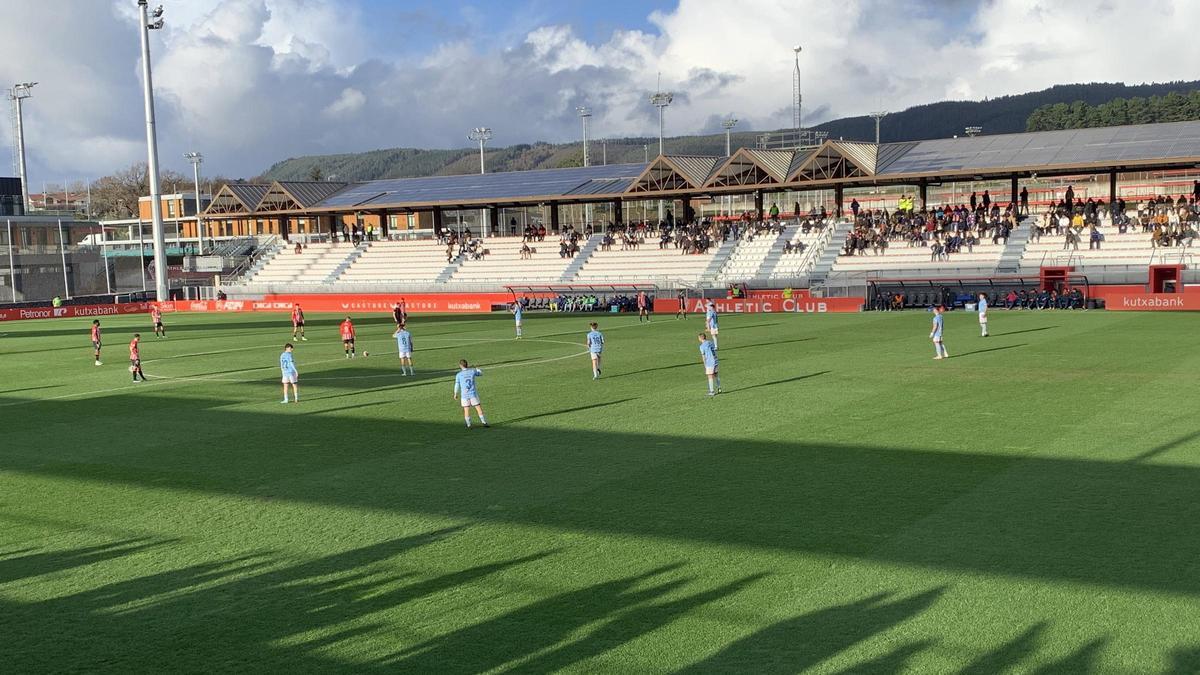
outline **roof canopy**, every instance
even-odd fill
[[[233,183],[223,186],[204,213],[208,215],[264,213],[330,213],[586,202],[789,189],[796,190],[962,180],[980,177],[1005,177],[1174,168],[1200,165],[1200,121],[997,135],[882,144],[832,139],[809,151],[740,149],[728,157],[662,155],[645,164],[626,164],[497,173],[380,180],[357,183],[309,182]]]

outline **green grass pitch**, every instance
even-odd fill
[[[980,339],[974,314],[947,315],[948,361],[934,362],[927,313],[843,315],[724,315],[720,338],[724,395],[708,399],[695,337],[702,320],[658,316],[649,326],[628,315],[526,316],[525,340],[514,341],[509,316],[412,317],[417,376],[400,377],[388,319],[359,317],[359,359],[343,359],[334,315],[310,316],[308,341],[297,345],[302,402],[281,406],[276,359],[291,330],[285,315],[167,315],[169,339],[156,341],[144,316],[105,318],[105,366],[92,366],[86,320],[0,323],[0,669],[4,672],[268,672],[443,673],[572,671],[581,673],[1030,672],[1190,673],[1200,671],[1200,433],[1195,314],[992,312],[992,338]],[[483,367],[480,391],[492,428],[465,430],[450,379],[460,357]],[[603,379],[593,382],[582,342],[590,319],[598,319],[607,339]],[[148,384],[131,384],[124,345],[140,330]]]

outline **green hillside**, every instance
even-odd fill
[[[976,101],[946,101],[922,105],[889,114],[881,126],[881,141],[886,142],[950,137],[962,133],[965,126],[982,125],[985,134],[1023,132],[1033,124],[1032,115],[1046,116],[1040,111],[1067,109],[1070,105],[1096,107],[1118,99],[1137,99],[1141,97],[1165,97],[1168,93],[1186,94],[1200,88],[1200,81],[1133,85],[1102,83],[1060,85],[1036,92]],[[270,180],[306,180],[318,177],[349,181],[418,176],[464,174],[478,171],[478,156],[476,148],[438,149],[397,148],[345,154],[308,156],[286,159],[271,166],[261,177]],[[560,144],[540,142],[488,149],[487,156],[488,171],[508,171],[579,166],[583,159],[579,142]],[[650,156],[657,153],[657,139],[633,137],[607,141],[607,163],[642,162],[648,145]],[[669,153],[724,155],[724,134],[669,137],[665,143]],[[866,115],[829,121],[815,127],[835,138],[874,140],[874,120]],[[733,133],[732,147],[753,147],[761,129]],[[604,153],[599,142],[593,143],[593,162],[601,162]],[[1055,119],[1099,119],[1095,116],[1064,116]]]

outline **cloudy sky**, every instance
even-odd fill
[[[463,147],[470,127],[491,125],[495,144],[571,140],[579,135],[575,106],[591,106],[595,136],[651,135],[657,120],[646,99],[659,73],[676,100],[667,113],[669,135],[717,130],[721,116],[733,113],[743,129],[780,128],[790,120],[791,45],[801,44],[806,122],[951,98],[970,99],[1029,91],[1060,83],[1098,81],[1142,82],[1198,78],[1200,3],[1193,0],[650,0],[493,0],[474,2],[411,0],[164,0],[166,29],[151,33],[162,166],[187,171],[182,153],[195,148],[206,156],[205,172],[250,176],[289,156],[395,147]],[[135,0],[6,0],[0,25],[0,83],[39,81],[25,111],[31,185],[102,175],[146,157]],[[3,124],[0,174],[8,174],[9,124]]]

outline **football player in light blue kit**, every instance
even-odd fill
[[[414,375],[415,371],[412,364],[413,341],[411,333],[406,329],[406,323],[402,320],[394,334],[394,337],[397,342],[399,358],[401,362],[401,375]]]
[[[717,347],[718,339],[718,323],[717,310],[713,301],[709,300],[707,304],[705,319],[705,327],[711,335],[711,339],[714,349]]]
[[[708,396],[714,396],[721,392],[721,387],[718,370],[718,363],[716,343],[708,340],[708,336],[704,333],[698,333],[699,344],[699,349],[706,372],[708,384]]]
[[[986,296],[984,293],[980,293],[977,306],[979,323],[981,328],[982,337],[988,337],[988,319],[987,314],[988,304]]]
[[[284,350],[281,354],[279,360],[282,377],[283,399],[281,403],[285,404],[289,402],[288,391],[289,384],[291,385],[294,401],[298,403],[298,372],[295,363],[293,353],[294,346],[290,343],[284,344]]]
[[[940,360],[948,357],[948,353],[944,345],[943,338],[944,308],[940,305],[934,307],[934,314],[930,336],[935,348],[935,360]]]
[[[598,326],[596,322],[589,323],[591,329],[587,335],[585,343],[590,353],[593,373],[593,380],[599,379],[601,372],[601,358],[605,342],[602,333],[598,330]]]
[[[515,301],[512,306],[511,311],[514,316],[515,323],[516,339],[520,339],[522,336],[522,320],[523,310],[520,301]]]
[[[480,423],[485,427],[489,427],[479,400],[475,382],[475,378],[484,374],[480,369],[469,366],[467,359],[459,360],[460,370],[455,379],[454,388],[454,397],[460,400],[462,406],[466,427],[471,428],[471,421],[470,408],[474,407],[478,415]]]

